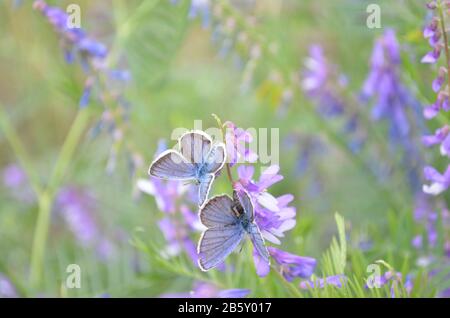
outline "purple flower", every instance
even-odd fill
[[[19,165],[15,164],[9,164],[4,168],[2,172],[3,176],[3,184],[6,188],[10,190],[11,195],[16,199],[22,202],[29,204],[35,202],[35,196],[33,192],[29,183],[28,178],[25,172]]]
[[[450,126],[446,125],[442,127],[438,129],[437,129],[433,135],[426,135],[422,137],[422,141],[424,145],[430,147],[435,145],[440,144],[440,150],[442,155],[445,155],[450,157]]]
[[[316,100],[318,102],[319,112],[325,116],[335,116],[343,113],[344,109],[344,105],[335,90],[336,82],[338,88],[343,88],[344,84],[335,73],[335,68],[327,62],[322,49],[319,45],[312,45],[309,50],[309,57],[306,59],[304,64],[303,79],[301,83],[302,88],[309,97]],[[338,77],[338,80],[333,81],[333,77]]]
[[[27,177],[24,171],[16,164],[11,164],[7,166],[6,166],[3,171],[3,183],[5,187],[13,189],[16,189],[22,186],[27,183]]]
[[[11,282],[6,276],[1,273],[0,274],[0,298],[15,298],[19,297],[17,291],[14,286]]]
[[[324,278],[317,278],[305,281],[302,281],[299,286],[301,289],[318,288],[322,289],[323,288],[327,285],[331,285],[336,287],[338,288],[342,288],[342,286],[346,284],[347,280],[346,276],[342,274],[338,275],[329,276]]]
[[[288,206],[294,197],[290,194],[283,195],[277,198],[267,192],[267,188],[283,179],[283,176],[278,174],[279,168],[277,165],[273,165],[264,170],[261,174],[259,181],[253,180],[254,168],[251,166],[242,166],[241,164],[238,168],[239,181],[235,183],[234,187],[238,190],[242,188],[248,192],[253,201],[255,212],[255,221],[258,225],[263,236],[269,241],[276,244],[282,243],[277,237],[284,237],[284,233],[294,227],[296,223],[296,208]]]
[[[364,142],[366,133],[361,126],[359,117],[357,113],[346,106],[345,98],[343,96],[342,91],[346,88],[347,84],[346,76],[338,73],[335,66],[328,63],[324,55],[322,47],[318,45],[312,45],[309,51],[309,55],[304,64],[301,86],[306,95],[317,104],[316,110],[323,118],[328,120],[331,117],[337,117],[343,119],[342,134],[346,136],[347,144],[351,151],[358,152]]]
[[[422,57],[421,62],[422,63],[428,64],[432,64],[436,63],[439,58],[441,53],[441,50],[438,46],[431,51],[429,52],[424,56]]]
[[[194,264],[197,264],[197,260],[198,258],[195,244],[193,242],[189,237],[189,233],[187,229],[183,225],[172,219],[168,217],[162,219],[157,223],[167,243],[165,250],[163,252],[164,257],[172,257],[178,255],[184,250],[190,258]]]
[[[137,186],[139,190],[143,192],[153,196],[155,199],[158,209],[163,212],[170,213],[175,213],[176,209],[176,204],[178,199],[184,193],[185,189],[180,182],[176,181],[169,181],[163,180],[156,178],[152,177],[149,179],[139,179],[137,182]]]
[[[422,247],[423,238],[422,235],[416,235],[412,240],[411,242],[412,246],[416,248],[417,249],[423,248]]]
[[[222,290],[218,289],[215,285],[209,283],[199,282],[194,285],[194,287],[192,291],[188,293],[170,293],[161,295],[160,297],[165,298],[243,298],[247,296],[251,291],[247,289],[230,289]]]
[[[309,278],[313,273],[315,269],[317,263],[315,259],[310,257],[304,257],[292,254],[273,247],[268,247],[269,252],[272,258],[279,266],[279,270],[286,280],[290,282],[296,277],[305,278]]]
[[[450,288],[448,288],[444,290],[439,293],[438,297],[441,298],[450,298]]]
[[[395,298],[395,289],[398,288],[398,284],[402,283],[402,274],[399,272],[387,271],[382,275],[375,277],[374,282],[375,284],[374,288],[380,288],[389,284],[390,284],[390,290],[391,298]],[[405,289],[408,296],[409,296],[413,288],[412,275],[408,274],[403,285]],[[370,287],[366,283],[365,287],[366,289]]]
[[[36,0],[34,3],[34,8],[42,12],[42,13],[54,27],[56,31],[60,33],[63,46],[67,54],[69,61],[73,59],[74,53],[79,53],[80,57],[84,60],[88,57],[102,59],[106,57],[108,52],[105,46],[101,43],[89,38],[81,28],[75,28],[69,27],[68,21],[69,17],[66,12],[59,8],[50,6],[43,0]]]
[[[450,164],[446,170],[443,174],[439,173],[436,169],[430,166],[426,166],[424,169],[425,180],[431,181],[431,185],[423,185],[423,191],[428,194],[434,195],[438,195],[448,189],[450,185]]]
[[[400,49],[394,30],[388,29],[381,38],[377,39],[372,53],[371,64],[371,70],[363,86],[362,93],[365,99],[374,98],[375,104],[372,110],[372,115],[375,120],[386,119],[390,122],[391,130],[395,135],[404,136],[408,134],[410,127],[405,109],[406,105],[408,105],[410,100],[410,94],[401,82],[399,74],[400,62]]]
[[[195,200],[190,200],[190,193],[184,185],[179,181],[162,180],[151,176],[149,179],[139,179],[137,182],[137,188],[142,192],[149,194],[155,198],[157,206],[160,211],[164,212],[166,216],[159,221],[158,225],[166,241],[166,246],[162,254],[169,258],[178,255],[184,251],[196,266],[198,257],[196,246],[189,235],[201,231],[205,228],[200,222],[196,213],[193,212],[187,203],[192,202],[198,202]],[[156,157],[167,148],[165,143],[162,139],[159,143],[155,156]]]
[[[201,17],[203,27],[207,27],[209,25],[210,19],[210,0],[192,0],[188,15],[190,19],[193,19],[197,17]]]
[[[439,72],[437,77],[432,84],[433,91],[438,93],[435,103],[425,108],[423,114],[426,119],[434,118],[442,110],[446,112],[450,111],[450,102],[447,85],[444,84],[449,75],[448,72],[448,64],[439,68]],[[443,32],[445,36],[448,31],[443,29],[437,14],[436,14],[428,25],[425,27],[423,35],[429,42],[433,49],[432,51],[427,53],[422,60],[423,63],[436,63],[439,58],[442,48],[449,45],[442,40],[447,37],[442,35]],[[425,177],[428,181],[432,181],[430,185],[423,185],[423,192],[433,195],[437,195],[445,191],[450,185],[450,164],[442,175],[434,167],[428,166],[424,168]],[[441,128],[436,130],[434,135],[427,135],[422,138],[423,143],[427,146],[432,146],[440,143],[440,151],[442,155],[450,157],[450,140],[449,131],[450,129],[448,125],[445,125]],[[427,6],[429,10],[433,10],[437,8],[436,2]],[[443,15],[448,11],[444,8],[438,8]],[[445,56],[446,60],[449,57]]]
[[[428,39],[429,43],[432,48],[432,50],[422,57],[421,62],[428,64],[432,64],[436,63],[440,56],[441,52],[441,46],[442,40],[441,42],[442,35],[441,31],[439,27],[439,21],[437,17],[433,17],[430,23],[424,28],[423,35],[425,39]],[[432,9],[429,7],[430,10],[434,10]]]
[[[257,154],[250,149],[249,146],[253,139],[252,135],[247,131],[243,129],[238,127],[233,123],[228,121],[224,124],[228,127],[227,128],[225,137],[227,153],[227,158],[230,165],[233,166],[237,163],[242,163],[247,162],[254,163],[258,158]]]
[[[56,211],[62,216],[70,230],[75,236],[79,243],[84,246],[91,246],[99,239],[100,235],[98,227],[94,217],[95,201],[91,194],[76,187],[64,187],[58,194],[56,200]]]

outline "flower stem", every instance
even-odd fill
[[[272,265],[272,269],[276,274],[279,279],[286,287],[291,293],[294,296],[298,298],[304,298],[304,297],[297,287],[296,289],[296,287],[293,284],[286,281],[282,274],[275,268]]]
[[[75,119],[73,122],[71,127],[62,147],[56,163],[48,183],[47,190],[53,195],[62,180],[73,155],[77,146],[86,127],[88,123],[89,117],[89,111],[86,109],[79,109]]]
[[[41,281],[45,251],[45,247],[47,240],[52,204],[54,200],[56,192],[62,180],[80,139],[88,123],[89,113],[87,109],[79,109],[76,117],[71,127],[62,147],[45,191],[38,196],[39,209],[32,247],[31,258],[31,268],[30,279],[33,287],[38,287]]]
[[[48,231],[51,207],[51,199],[48,193],[43,193],[39,198],[39,206],[38,217],[35,230],[32,248],[31,261],[31,266],[30,279],[32,287],[39,287],[42,274],[43,261],[45,254],[45,244],[47,240],[47,235]]]
[[[216,114],[212,114],[213,117],[215,118],[222,133],[222,139],[224,144],[226,145],[226,139],[225,141],[226,132],[221,120]],[[233,188],[234,182],[231,171],[231,167],[229,163],[227,162],[225,163],[227,174],[227,176]]]
[[[445,54],[446,62],[447,73],[448,85],[448,89],[450,89],[450,56],[448,44],[448,37],[446,29],[444,12],[443,10],[443,6],[441,1],[439,1],[438,4],[437,8],[439,13],[440,20],[440,24],[442,32],[443,37]]]

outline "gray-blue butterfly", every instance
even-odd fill
[[[213,144],[211,137],[202,131],[191,131],[182,135],[178,141],[179,151],[171,149],[163,152],[151,163],[149,170],[149,175],[164,179],[192,181],[198,186],[198,205],[201,207],[207,198],[216,173],[222,168],[225,163],[226,157],[226,151],[223,143],[217,143]]]
[[[265,245],[264,240],[257,225],[254,221],[254,210],[253,205],[249,196],[245,191],[233,191],[233,199],[225,194],[211,198],[200,210],[199,216],[201,221],[207,228],[203,233],[199,241],[198,248],[198,252],[199,256],[198,263],[201,270],[206,271],[211,269],[223,262],[228,255],[238,246],[246,234],[249,236],[256,250],[264,261],[270,264],[268,251]]]

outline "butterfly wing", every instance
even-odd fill
[[[233,196],[234,200],[240,203],[244,210],[246,215],[250,221],[251,222],[253,222],[254,218],[254,209],[253,204],[250,197],[246,191],[245,190],[241,190],[237,191],[235,189],[233,192]]]
[[[232,199],[227,195],[221,195],[211,198],[200,210],[199,217],[202,224],[209,228],[212,228],[218,226],[225,226],[237,223],[236,218],[232,211],[232,207],[233,203]]]
[[[207,155],[205,159],[205,163],[204,164],[206,165],[205,170],[209,173],[215,173],[221,169],[225,163],[226,159],[226,152],[225,145],[222,143],[216,143],[211,149]]]
[[[270,257],[263,238],[258,227],[255,223],[250,223],[248,230],[248,233],[252,242],[254,247],[263,260],[269,264],[270,264],[269,257]]]
[[[174,150],[167,150],[162,153],[154,160],[150,166],[148,173],[153,176],[164,179],[181,180],[185,180],[195,178],[196,174],[196,166],[188,161],[178,152]]]
[[[202,131],[192,131],[186,133],[180,137],[179,142],[180,151],[183,156],[188,159],[189,162],[199,165],[203,164],[205,159],[210,151],[212,142],[210,137]]]
[[[199,180],[198,191],[198,205],[201,207],[206,200],[210,191],[212,184],[215,178],[214,174],[206,174],[202,176],[201,176]]]
[[[205,231],[200,239],[198,247],[198,252],[199,256],[198,263],[201,270],[206,271],[211,269],[224,261],[224,260],[239,244],[243,238],[245,233],[244,230],[240,224],[233,224],[235,225],[222,226],[210,228]]]

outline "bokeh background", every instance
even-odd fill
[[[423,181],[422,169],[425,162],[444,162],[435,151],[426,150],[419,142],[423,129],[434,130],[433,124],[412,120],[410,139],[422,161],[405,164],[405,148],[390,139],[389,121],[371,119],[372,102],[360,99],[363,84],[371,69],[370,61],[375,41],[389,30],[394,30],[400,46],[399,78],[408,90],[411,102],[402,106],[411,114],[434,99],[431,85],[437,69],[419,62],[429,48],[421,33],[429,16],[424,1],[296,1],[292,0],[180,1],[153,0],[147,1],[100,0],[96,1],[48,1],[49,5],[65,8],[74,2],[81,7],[81,26],[89,35],[107,47],[106,67],[123,71],[124,80],[107,84],[105,91],[93,89],[85,110],[89,113],[79,141],[55,190],[42,270],[36,284],[30,282],[30,262],[39,209],[39,203],[19,160],[4,131],[0,132],[0,164],[3,174],[0,196],[0,271],[6,287],[8,281],[17,295],[26,297],[121,296],[155,297],[169,293],[187,293],[204,281],[220,289],[245,288],[255,297],[328,296],[391,296],[390,287],[374,292],[364,289],[367,265],[381,259],[403,275],[402,287],[408,274],[414,278],[413,293],[398,292],[397,296],[434,297],[448,287],[442,277],[430,275],[433,270],[447,269],[444,246],[448,230],[440,217],[436,226],[439,239],[438,247],[417,249],[411,243],[416,234],[426,234],[427,228],[413,220],[419,195],[409,176],[416,173],[419,190]],[[345,218],[347,257],[346,274],[358,288],[338,290],[297,291],[298,281],[286,283],[273,271],[264,279],[256,275],[247,243],[242,252],[229,258],[235,269],[225,275],[215,271],[205,275],[181,253],[168,261],[156,254],[166,244],[157,222],[165,215],[158,208],[153,197],[139,191],[136,181],[145,176],[161,138],[173,146],[170,136],[173,129],[179,127],[193,128],[194,120],[202,120],[204,127],[217,125],[212,113],[243,128],[280,128],[280,172],[285,178],[270,189],[275,196],[292,192],[297,210],[296,225],[285,237],[281,247],[291,253],[318,258],[317,277],[339,273],[327,273],[322,260],[337,232],[334,214],[338,213]],[[59,34],[31,1],[1,1],[0,6],[0,99],[3,117],[21,141],[40,183],[47,184],[77,111],[91,74],[78,61],[67,63]],[[306,93],[302,87],[309,50],[315,44],[320,45],[328,62],[327,85],[339,92],[344,104],[366,119],[356,128],[368,133],[361,151],[351,151],[345,129],[347,115],[322,116],[317,98]],[[82,289],[65,288],[67,264],[79,264],[82,270]],[[368,3],[377,3],[381,9],[381,29],[369,29],[366,25]],[[214,187],[215,194],[227,191],[226,178],[219,178]],[[448,191],[440,196],[442,204],[449,203]],[[193,7],[208,2],[207,12]],[[112,112],[118,120],[113,126],[108,119]],[[384,170],[378,176],[375,170],[379,163]]]

